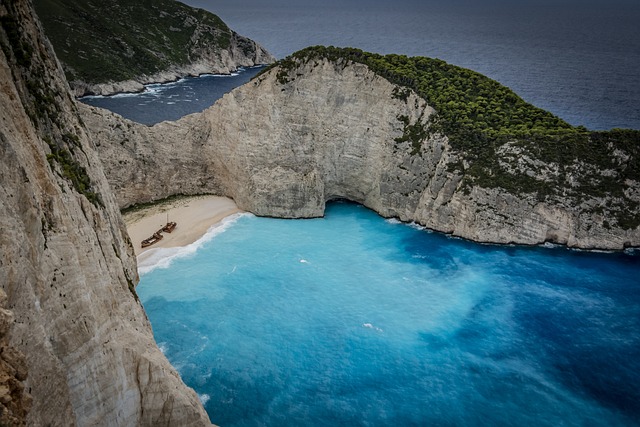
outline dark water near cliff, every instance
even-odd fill
[[[562,248],[536,248],[478,245],[382,218],[361,206],[345,203],[329,204],[325,218],[309,220],[286,220],[259,218],[246,214],[214,228],[196,252],[190,247],[168,250],[175,257],[169,267],[166,259],[143,267],[138,292],[151,321],[157,341],[186,383],[198,392],[213,422],[225,426],[640,426],[640,255],[575,252]]]
[[[89,96],[81,98],[82,102],[90,105],[108,109],[136,122],[150,125],[167,120],[173,121],[192,113],[199,112],[207,108],[229,91],[247,82],[264,67],[252,67],[247,69],[243,68],[230,75],[212,75],[208,74],[197,78],[184,78],[172,83],[147,85],[142,93],[129,93],[110,96]]]
[[[352,46],[379,53],[396,53],[437,57],[454,64],[476,70],[510,87],[526,100],[557,115],[575,125],[584,125],[591,129],[606,129],[621,127],[640,129],[640,1],[590,1],[498,0],[486,1],[454,0],[450,1],[408,0],[330,0],[321,2],[308,0],[188,0],[184,3],[213,10],[235,30],[258,41],[279,58],[310,45]]]

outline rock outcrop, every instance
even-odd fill
[[[0,217],[3,223],[0,238],[0,286],[6,294],[6,307],[13,312],[14,320],[10,325],[10,345],[25,355],[26,369],[12,363],[16,380],[22,381],[33,399],[26,423],[33,426],[56,425],[149,425],[209,425],[209,420],[195,392],[184,385],[179,376],[155,344],[149,322],[137,298],[134,285],[138,280],[133,250],[94,146],[87,134],[51,47],[44,37],[29,0],[16,0],[0,4],[0,184]],[[15,398],[13,394],[0,395],[0,402],[6,405]],[[9,351],[1,350],[5,361]]]
[[[362,204],[385,216],[418,222],[429,228],[480,242],[531,244],[551,242],[582,248],[620,249],[640,245],[640,228],[611,226],[606,215],[594,207],[610,205],[611,198],[594,196],[578,204],[561,198],[540,199],[533,193],[513,194],[499,187],[468,186],[464,181],[465,153],[453,150],[446,135],[426,132],[418,146],[406,136],[407,128],[429,128],[434,110],[412,90],[398,97],[398,87],[362,64],[339,60],[335,61],[320,58],[302,62],[292,68],[275,67],[227,95],[205,112],[191,115],[176,122],[165,122],[149,127],[136,124],[104,110],[81,106],[82,115],[95,141],[107,175],[121,207],[178,194],[212,193],[232,197],[240,208],[259,215],[291,218],[322,216],[326,201],[343,197]],[[518,147],[507,144],[501,149],[507,169],[517,165],[520,173],[542,178],[557,165],[550,164],[531,166]],[[640,202],[640,183],[632,181],[625,183],[629,196]]]
[[[34,0],[35,7],[43,22],[46,34],[51,41],[61,62],[75,96],[90,95],[108,95],[120,92],[138,92],[144,89],[143,84],[173,81],[186,76],[197,76],[205,73],[228,74],[242,67],[272,63],[275,58],[254,41],[240,35],[229,28],[219,17],[205,10],[193,8],[174,0],[157,0],[153,2],[133,2],[126,0],[114,0],[107,2],[99,0]]]
[[[0,289],[0,425],[7,426],[22,426],[26,425],[26,417],[30,409],[32,400],[30,395],[26,391],[23,381],[27,378],[28,372],[24,355],[9,344],[9,331],[14,319],[12,312],[6,309],[7,295]]]

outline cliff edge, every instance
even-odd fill
[[[6,294],[6,307],[13,312],[13,322],[9,322],[10,344],[25,355],[26,370],[15,365],[13,372],[33,398],[27,418],[28,425],[112,425],[116,426],[159,425],[201,426],[210,424],[196,393],[185,385],[155,344],[150,325],[136,295],[134,285],[138,280],[133,250],[92,141],[88,137],[60,68],[27,0],[16,0],[0,4],[0,178],[0,217],[3,223],[0,238],[0,285]],[[13,396],[5,392],[3,402],[9,402]],[[19,386],[4,376],[3,382]],[[17,412],[27,413],[24,404]]]
[[[525,103],[509,90],[471,71],[458,69],[438,60],[416,59],[416,76],[408,76],[409,58],[398,56],[383,57],[354,50],[311,48],[284,60],[241,87],[228,94],[205,112],[146,128],[103,110],[82,106],[82,115],[89,127],[121,207],[178,194],[212,193],[232,197],[240,208],[259,215],[292,218],[322,216],[326,202],[340,197],[358,202],[385,216],[419,223],[431,229],[480,242],[527,244],[556,243],[578,248],[619,249],[640,246],[640,184],[637,153],[640,148],[640,131],[591,132],[570,126],[550,114]],[[473,108],[474,119],[464,116],[466,108]],[[395,61],[402,74],[386,65]],[[423,94],[412,88],[421,86]]]

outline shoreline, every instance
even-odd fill
[[[159,201],[155,204],[122,214],[127,230],[132,242],[138,265],[138,270],[145,270],[164,258],[171,258],[179,248],[184,248],[197,242],[207,235],[213,226],[220,225],[226,219],[235,214],[241,214],[245,212],[240,210],[232,199],[220,196],[204,195],[186,196],[175,199]],[[634,255],[640,248],[631,247],[620,250],[571,247],[561,243],[543,242],[532,244],[510,244],[476,241],[431,229],[414,222],[408,223],[395,218],[383,218],[387,220],[394,220],[407,226],[441,234],[449,238],[464,240],[482,245],[505,247],[514,247],[562,248],[566,250],[590,253],[606,253],[610,254],[621,253]],[[169,221],[174,221],[178,224],[172,233],[163,232],[161,240],[145,248],[140,247],[142,240],[147,239],[164,226]]]
[[[131,212],[124,213],[122,216],[133,245],[135,254],[139,264],[147,258],[151,249],[168,248],[175,248],[187,246],[199,240],[207,233],[210,228],[224,219],[234,214],[243,212],[238,208],[233,200],[227,197],[204,195],[199,196],[191,196],[162,202]],[[141,242],[151,236],[169,221],[176,222],[177,226],[171,233],[165,232],[161,233],[163,237],[160,241],[142,249]]]
[[[144,93],[147,86],[157,84],[161,85],[174,83],[184,79],[193,78],[197,78],[205,76],[231,76],[236,75],[250,69],[262,67],[266,67],[270,64],[257,64],[245,66],[240,65],[235,68],[218,72],[208,71],[196,74],[194,73],[176,73],[162,72],[145,79],[141,78],[109,83],[92,83],[76,82],[76,86],[72,86],[72,91],[76,100],[80,100],[87,97],[110,97],[118,95],[132,95]]]

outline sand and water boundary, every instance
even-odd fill
[[[203,196],[181,197],[162,201],[123,213],[123,217],[135,251],[140,269],[143,270],[145,266],[156,263],[151,258],[165,257],[173,252],[163,249],[187,247],[205,236],[212,227],[231,215],[238,214],[242,212],[231,199],[219,196],[201,195]],[[168,221],[176,222],[177,226],[171,233],[163,232],[161,240],[154,244],[145,248],[141,248],[141,242],[162,228]]]

